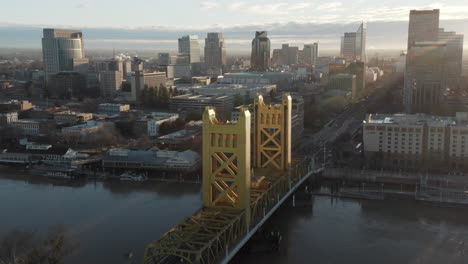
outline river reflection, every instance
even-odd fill
[[[278,252],[266,254],[240,254],[232,263],[468,263],[468,209],[440,207],[407,200],[366,201],[314,196],[310,201],[297,201],[297,207],[292,207],[290,201],[283,205],[266,224],[266,230],[281,231],[283,242]],[[58,224],[67,226],[73,236],[81,245],[75,255],[68,258],[66,263],[129,263],[124,260],[124,253],[132,251],[136,254],[133,263],[140,263],[145,246],[198,209],[201,204],[200,185],[156,182],[135,183],[105,182],[78,182],[70,184],[65,182],[33,179],[26,175],[15,172],[6,173],[2,168],[0,172],[0,203],[1,221],[0,236],[15,228],[42,231]]]
[[[240,254],[232,263],[468,263],[468,209],[439,207],[409,200],[396,200],[376,201],[341,199],[326,197],[316,197],[312,199],[312,205],[307,207],[300,207],[282,206],[267,223],[268,230],[280,230],[283,236],[283,242],[281,248],[278,252],[265,254]]]
[[[33,179],[24,174],[13,173],[2,170],[0,178],[0,201],[1,221],[0,236],[14,229],[20,229],[46,231],[53,225],[63,225],[67,227],[73,238],[78,241],[80,245],[76,254],[68,258],[66,263],[129,263],[124,261],[124,253],[131,251],[135,253],[134,263],[141,263],[141,258],[145,248],[148,243],[158,238],[175,224],[182,220],[200,207],[200,185],[194,184],[151,182],[140,183],[100,182],[75,182],[71,184],[61,181],[54,181]]]

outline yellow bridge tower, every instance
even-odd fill
[[[306,174],[308,164],[306,160],[291,160],[291,120],[292,98],[287,94],[282,96],[282,105],[265,105],[262,95],[258,95],[255,101],[254,144],[254,170],[251,166],[251,114],[246,108],[242,108],[238,122],[220,122],[216,117],[215,108],[207,107],[203,115],[203,187],[203,206],[198,210],[171,229],[160,238],[147,246],[143,262],[145,264],[168,263],[215,264],[224,259],[228,260],[239,248],[263,223],[269,217],[300,183],[302,176]]]
[[[251,139],[251,117],[248,109],[241,109],[240,117],[237,123],[221,123],[216,118],[215,110],[212,108],[207,108],[203,115],[203,203],[204,207],[213,208],[222,208],[246,210],[246,219],[250,220],[250,205],[251,161],[250,157]]]
[[[290,167],[291,161],[291,126],[292,104],[292,97],[288,94],[283,94],[282,103],[278,105],[266,105],[261,94],[258,94],[255,100],[254,110],[255,118],[254,156],[255,168],[273,168],[279,170],[284,170]]]

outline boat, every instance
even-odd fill
[[[123,181],[146,181],[147,179],[147,178],[144,174],[140,173],[133,172],[129,171],[126,171],[128,172],[124,172],[121,176],[120,174],[120,180]]]
[[[43,176],[47,177],[58,178],[71,179],[72,177],[65,172],[59,171],[48,171],[44,173]]]

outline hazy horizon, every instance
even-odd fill
[[[321,51],[330,52],[339,50],[340,44],[340,38],[344,32],[351,32],[357,29],[359,23],[325,23],[321,24],[288,22],[273,24],[238,26],[222,28],[215,27],[202,30],[176,29],[144,28],[129,29],[125,28],[102,28],[58,27],[79,29],[83,31],[86,49],[114,49],[177,51],[177,40],[180,36],[189,34],[198,35],[201,48],[203,48],[206,32],[223,32],[228,51],[234,54],[244,53],[250,51],[250,44],[256,30],[267,30],[273,48],[278,48],[284,43],[289,43],[290,45],[302,47],[303,44],[319,42]],[[375,50],[406,50],[408,21],[378,21],[368,22],[367,45],[368,52]],[[41,48],[42,29],[50,26],[16,25],[1,24],[0,29],[0,48]],[[456,20],[441,20],[440,26],[449,31],[455,31],[460,34],[468,35],[468,19],[460,19]]]

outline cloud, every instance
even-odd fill
[[[229,10],[230,9],[235,10],[242,9],[240,8],[244,7],[245,3],[243,2],[235,2],[228,5]]]
[[[76,8],[78,8],[85,9],[90,8],[90,4],[86,2],[85,2],[83,3],[82,3],[76,6]]]
[[[318,6],[317,8],[318,10],[322,10],[335,9],[342,6],[343,4],[340,2],[332,2],[324,4]]]
[[[200,8],[203,9],[210,9],[218,6],[219,4],[215,2],[203,2],[200,4]]]
[[[301,10],[312,6],[312,3],[302,2],[290,4],[283,2],[271,4],[264,4],[248,5],[244,2],[235,2],[228,5],[229,9],[242,11],[247,12],[252,14],[265,15],[288,15],[293,13],[293,11],[296,13],[304,10]]]
[[[312,4],[310,3],[304,2],[300,2],[302,3],[296,3],[289,6],[288,7],[287,9],[290,10],[297,10],[307,8],[312,6]]]

